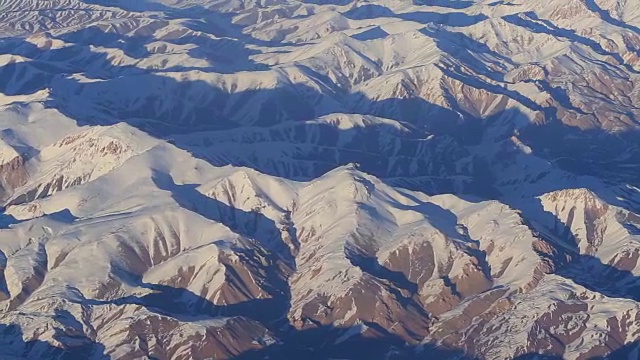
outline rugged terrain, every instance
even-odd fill
[[[639,359],[640,355],[640,11],[637,0],[360,0],[0,0],[0,359],[603,359]]]

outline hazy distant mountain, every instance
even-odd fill
[[[0,0],[0,319],[0,359],[640,359],[640,7],[637,0],[359,0]]]

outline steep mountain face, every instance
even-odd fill
[[[0,357],[10,359],[434,359],[638,359],[640,352],[640,9],[633,0],[538,0],[525,2],[477,0],[363,1],[341,0],[0,0]]]

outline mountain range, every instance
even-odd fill
[[[491,359],[640,359],[640,7],[635,0],[0,0],[0,359]]]

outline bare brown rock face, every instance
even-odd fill
[[[24,166],[24,161],[22,157],[18,155],[11,160],[0,165],[0,199],[5,199],[12,195],[13,190],[25,184],[28,179],[28,175]]]

